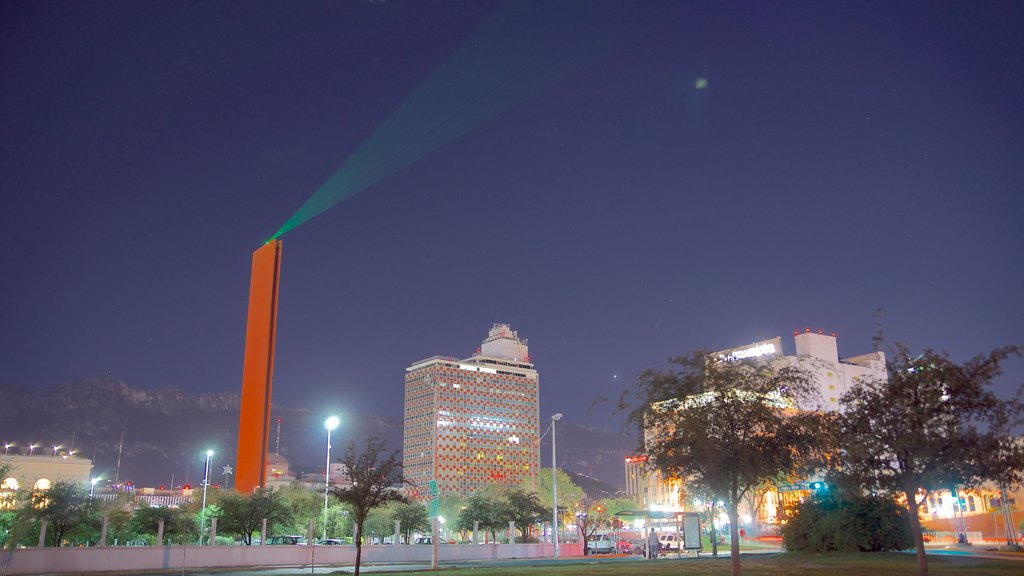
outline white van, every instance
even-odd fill
[[[616,552],[616,543],[611,534],[593,534],[587,540],[587,548],[590,554],[602,553],[609,554]]]
[[[662,551],[674,550],[675,551],[680,551],[685,548],[685,544],[681,535],[676,533],[666,533],[660,535],[659,538],[660,546]]]

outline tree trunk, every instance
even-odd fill
[[[727,505],[727,511],[730,521],[730,572],[731,576],[741,576],[741,567],[739,547],[738,504],[734,498],[733,501]]]
[[[919,576],[928,576],[928,565],[924,547],[922,527],[918,513],[919,505],[916,499],[916,490],[905,490],[904,493],[906,499],[912,535],[914,539],[919,572]]]
[[[361,524],[356,524],[354,532],[354,543],[356,548],[354,576],[359,576],[360,572],[361,556],[361,538],[362,528]]]

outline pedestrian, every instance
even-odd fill
[[[654,528],[651,528],[650,533],[647,539],[648,559],[656,559],[660,548],[660,541],[658,535],[655,533]]]

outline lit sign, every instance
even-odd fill
[[[647,455],[638,455],[640,456],[626,457],[624,462],[628,463],[645,462],[649,459]]]
[[[747,348],[733,351],[726,355],[722,355],[722,358],[727,361],[732,361],[756,357],[777,353],[774,344],[768,343],[764,343]]]

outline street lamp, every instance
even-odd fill
[[[14,445],[13,443],[4,443],[4,454],[7,455],[10,447]]]
[[[90,481],[90,486],[89,497],[93,499],[95,487],[99,480],[98,478],[92,478]]]
[[[553,500],[552,523],[552,531],[554,547],[554,557],[559,557],[558,530],[558,515],[557,510],[558,506],[557,489],[557,475],[556,452],[556,438],[555,423],[563,417],[562,413],[557,413],[551,416],[552,424],[552,480]]]
[[[33,443],[28,446],[28,455],[31,456],[33,451],[37,446]]]
[[[201,516],[200,537],[202,543],[202,534],[205,530],[205,513],[207,494],[207,489],[209,482],[209,477],[210,459],[215,452],[212,450],[207,450],[206,455],[205,470],[203,484],[203,498]]]
[[[329,472],[331,463],[330,458],[331,445],[330,440],[332,431],[338,427],[340,423],[340,419],[335,416],[331,416],[326,419],[324,425],[327,431],[326,452],[325,483],[324,509],[323,518],[324,525],[323,530],[323,539],[327,539],[328,498],[329,496]]]

